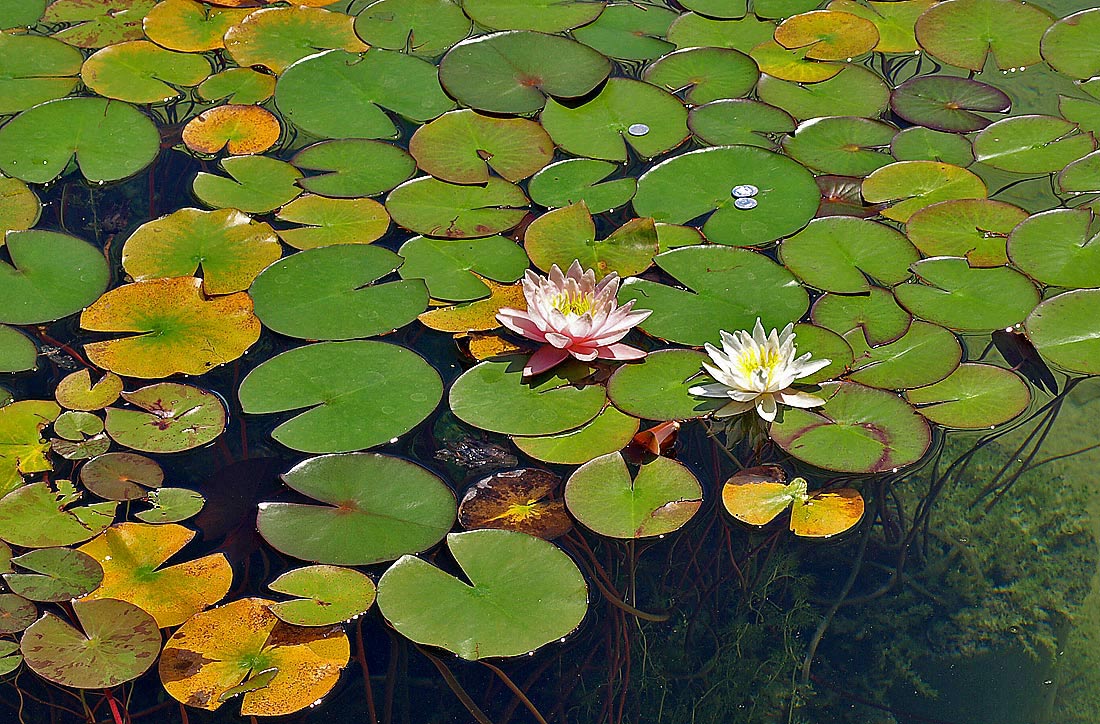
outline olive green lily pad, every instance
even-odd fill
[[[719,339],[719,330],[752,329],[758,317],[766,328],[781,328],[787,323],[801,318],[809,304],[807,292],[786,269],[757,252],[717,245],[678,248],[653,257],[656,264],[686,289],[639,278],[628,279],[620,289],[619,300],[623,303],[634,298],[639,309],[650,309],[654,312],[639,325],[647,333],[666,340],[694,346]],[[758,290],[753,294],[744,294],[746,288]]]
[[[689,126],[694,136],[707,145],[750,145],[773,150],[779,145],[776,141],[780,134],[791,132],[797,127],[794,119],[783,110],[758,101],[743,99],[729,99],[716,101],[692,108],[689,114]]]
[[[376,588],[372,579],[357,570],[328,565],[316,565],[293,569],[281,575],[268,585],[271,590],[300,598],[271,604],[268,609],[286,623],[304,626],[326,626],[350,620],[368,610],[374,603]]]
[[[65,410],[54,422],[52,431],[60,437],[69,441],[80,441],[90,436],[98,435],[104,430],[102,418],[89,412]]]
[[[76,47],[87,48],[99,48],[121,42],[141,39],[143,35],[142,21],[144,17],[156,4],[157,0],[133,0],[119,7],[115,0],[53,0],[39,19],[45,23],[65,23],[69,25],[53,34],[54,37]]]
[[[874,347],[868,345],[861,330],[854,330],[844,336],[854,354],[849,379],[865,385],[892,390],[925,386],[944,379],[957,368],[962,358],[963,348],[955,335],[945,328],[915,319],[904,334],[895,341]]]
[[[297,184],[302,175],[295,167],[290,164],[271,157],[250,155],[222,159],[219,164],[229,177],[203,172],[197,174],[192,185],[195,196],[205,204],[213,208],[233,208],[244,212],[260,214],[272,211],[291,201],[303,192]]]
[[[460,420],[485,430],[513,435],[537,436],[553,434],[576,428],[591,420],[603,409],[606,399],[604,389],[599,385],[575,386],[590,372],[590,368],[580,363],[569,363],[527,381],[522,378],[525,357],[507,357],[483,362],[468,370],[455,381],[449,393],[450,409]]]
[[[167,49],[189,53],[199,53],[224,48],[224,35],[234,25],[240,22],[252,12],[252,8],[228,7],[214,7],[198,4],[191,0],[163,0],[147,13],[143,21],[143,28],[146,36],[157,44]]]
[[[1004,119],[988,126],[972,140],[976,160],[998,169],[1019,173],[1048,173],[1058,171],[1071,162],[1093,151],[1097,145],[1091,134],[1079,132],[1075,123],[1053,116],[1025,115]]]
[[[38,610],[34,603],[12,593],[0,593],[0,634],[8,634],[20,632],[35,622],[38,617]],[[18,644],[7,641],[0,641],[0,676],[10,672],[21,663],[22,657],[11,657],[13,650],[18,652]],[[12,658],[16,659],[12,667]]]
[[[144,522],[152,524],[161,524],[174,523],[189,519],[201,512],[205,504],[205,498],[199,493],[189,489],[170,487],[163,487],[158,489],[149,491],[143,498],[143,502],[149,503],[152,507],[135,513],[135,517]]]
[[[853,360],[853,352],[851,347],[840,334],[824,327],[806,323],[799,323],[794,326],[799,356],[809,352],[814,360],[827,359],[831,362],[816,373],[798,379],[799,384],[816,384],[836,378],[847,371]]]
[[[530,176],[548,164],[554,157],[554,142],[538,123],[523,118],[503,118],[484,115],[468,109],[447,113],[416,130],[409,142],[409,151],[423,171],[444,181],[463,184],[482,184],[488,182],[490,169],[503,178],[514,183]]]
[[[23,484],[22,475],[51,470],[52,466],[47,455],[49,445],[42,438],[42,430],[60,415],[60,408],[51,401],[33,400],[10,401],[10,394],[7,403],[0,407],[0,495],[14,489]]]
[[[606,7],[596,20],[572,31],[573,37],[606,56],[621,60],[649,60],[660,56],[676,47],[665,39],[670,25],[679,16],[673,11],[662,7],[650,5],[617,4]]]
[[[962,135],[938,131],[918,126],[913,126],[899,132],[891,143],[891,153],[899,161],[921,160],[942,162],[964,167],[969,166],[974,160],[972,145],[968,138]]]
[[[415,237],[404,243],[398,251],[404,262],[397,271],[405,280],[422,279],[427,286],[428,292],[432,299],[452,301],[471,301],[489,296],[490,289],[481,279],[486,278],[503,283],[518,281],[530,264],[524,249],[510,239],[498,235],[470,240],[451,240]]]
[[[782,145],[786,154],[810,169],[826,173],[853,176],[864,176],[894,161],[887,149],[898,129],[886,123],[865,118],[839,116],[811,119],[800,124],[793,135],[783,139]]]
[[[51,450],[67,460],[78,460],[90,458],[107,452],[111,445],[111,439],[103,432],[88,437],[84,437],[77,440],[69,440],[58,438],[50,439]]]
[[[16,329],[0,324],[0,372],[19,372],[34,369],[37,362],[38,351],[34,342],[24,334]]]
[[[90,370],[84,369],[69,374],[58,383],[53,393],[59,404],[68,409],[85,411],[102,409],[116,401],[123,390],[124,385],[121,379],[113,373],[107,372],[93,383]]]
[[[493,30],[531,30],[546,33],[557,33],[585,25],[596,19],[604,9],[605,0],[464,0],[462,6],[467,15],[480,26]]]
[[[21,29],[35,25],[40,18],[46,6],[46,0],[13,0],[0,9],[0,29]]]
[[[752,15],[735,19],[721,19],[713,18],[694,12],[690,12],[681,15],[669,28],[667,39],[681,49],[693,47],[710,47],[734,49],[746,53],[758,45],[771,39],[775,29],[775,24]]]
[[[722,99],[740,99],[752,92],[760,75],[755,63],[750,57],[738,51],[726,48],[684,48],[665,55],[648,66],[643,73],[643,80],[663,88],[668,91],[677,93],[683,90],[685,100],[694,105],[699,105]]]
[[[383,205],[369,198],[349,199],[335,199],[306,193],[281,208],[276,215],[279,220],[302,225],[276,231],[280,238],[289,245],[298,249],[307,249],[336,244],[369,244],[383,237],[389,229],[390,219]]]
[[[127,273],[136,281],[168,277],[194,276],[200,268],[206,294],[225,294],[245,290],[263,269],[281,257],[282,250],[274,231],[268,224],[255,221],[236,209],[222,209],[213,211],[185,208],[141,225],[127,239],[123,247],[122,263]]]
[[[275,100],[284,118],[303,130],[318,136],[330,138],[392,138],[397,136],[397,127],[383,108],[419,123],[428,121],[453,108],[455,103],[442,91],[434,65],[421,59],[397,52],[375,48],[365,53],[357,54],[334,50],[303,59],[281,74],[276,87]],[[338,103],[330,102],[335,98],[341,99]]]
[[[749,50],[749,54],[765,75],[789,82],[804,84],[818,83],[835,77],[845,66],[841,63],[817,61],[807,57],[810,48],[788,49],[774,40],[769,40]]]
[[[658,457],[641,465],[633,479],[620,453],[614,452],[591,460],[576,470],[565,485],[565,499],[568,509],[585,526],[603,536],[630,539],[665,535],[681,528],[694,516],[702,502],[702,489],[696,477],[682,464],[666,457]]]
[[[1072,194],[1091,193],[1100,191],[1100,152],[1092,152],[1070,163],[1058,173],[1057,180],[1058,186],[1063,192]]]
[[[546,436],[529,437],[513,436],[512,441],[518,449],[534,459],[557,464],[580,464],[599,456],[620,450],[630,443],[641,422],[636,418],[620,412],[616,407],[609,405],[594,418],[577,429]]]
[[[936,58],[952,65],[977,71],[982,71],[988,55],[992,54],[996,67],[1002,70],[1033,65],[1041,61],[1040,42],[1043,35],[1054,19],[1048,12],[1037,6],[1012,0],[948,0],[935,5],[920,16],[915,25],[916,36],[922,48]]]
[[[101,455],[88,461],[80,468],[80,482],[92,493],[102,498],[120,501],[140,499],[147,495],[146,488],[160,488],[164,481],[164,472],[155,460],[135,453],[118,452]]]
[[[419,643],[442,647],[468,660],[521,655],[567,635],[579,625],[587,610],[587,586],[575,563],[553,543],[516,531],[485,529],[447,535],[447,545],[469,583],[457,578],[414,556],[405,556],[388,569],[378,584],[378,605],[385,619],[401,634]]]
[[[686,420],[704,416],[715,408],[715,404],[690,394],[689,389],[698,383],[697,376],[703,374],[702,363],[710,358],[697,350],[666,349],[650,353],[639,363],[620,366],[608,381],[608,396],[616,407],[635,417],[651,420]]]
[[[415,174],[416,164],[407,152],[395,145],[379,141],[356,139],[347,139],[321,142],[302,149],[291,160],[294,166],[305,171],[319,171],[317,175],[304,176],[296,183],[307,191],[328,197],[357,198],[378,195],[397,186]]]
[[[161,382],[121,394],[123,399],[140,410],[114,407],[107,409],[106,429],[111,438],[125,447],[144,452],[165,453],[178,452],[202,446],[218,437],[226,426],[226,410],[217,395],[199,388],[179,383]]]
[[[832,78],[819,82],[806,84],[784,80],[767,75],[762,76],[757,87],[757,95],[761,101],[782,109],[800,120],[826,116],[849,116],[871,118],[881,115],[889,105],[890,88],[877,74],[859,66],[847,64]]]
[[[879,33],[876,25],[864,17],[833,9],[794,13],[781,22],[774,33],[775,41],[787,48],[804,50],[807,58],[819,60],[846,60],[870,51],[879,43]]]
[[[5,235],[9,231],[18,231],[30,229],[39,221],[41,210],[41,204],[36,194],[22,180],[0,176],[0,235]]]
[[[195,89],[199,97],[208,101],[219,101],[231,104],[251,104],[262,103],[274,95],[276,84],[275,76],[249,68],[229,68],[209,77]]]
[[[1012,420],[1024,411],[1031,401],[1031,393],[1026,383],[1013,371],[986,364],[963,364],[944,380],[930,386],[906,391],[905,397],[928,420],[943,427],[966,429],[986,429]]]
[[[117,506],[116,502],[102,502],[76,506],[81,496],[68,480],[59,480],[55,487],[45,482],[26,484],[10,492],[0,500],[0,538],[14,545],[32,548],[44,548],[74,544],[93,537],[108,527],[113,521]]]
[[[918,461],[930,445],[931,435],[928,423],[910,405],[893,393],[849,382],[834,382],[822,384],[822,392],[828,401],[824,406],[812,409],[784,408],[782,418],[771,425],[770,436],[781,448],[800,460],[824,469],[845,472],[868,473],[887,472],[904,467]]]
[[[58,547],[34,550],[10,560],[18,566],[34,573],[8,573],[2,577],[12,592],[32,601],[51,602],[63,602],[82,596],[98,587],[103,577],[103,570],[95,559],[80,551],[67,548]]]
[[[548,271],[555,264],[564,270],[575,260],[579,260],[585,269],[593,269],[598,280],[614,271],[624,278],[639,274],[651,265],[653,257],[658,251],[658,242],[656,229],[651,219],[633,219],[602,240],[597,240],[595,224],[586,206],[582,202],[545,213],[529,224],[525,232],[524,247],[532,263],[541,270]]]
[[[48,183],[64,173],[73,161],[88,181],[105,182],[126,178],[144,169],[159,154],[160,136],[153,122],[134,107],[122,102],[90,97],[71,97],[47,102],[24,111],[0,128],[0,168],[6,175],[35,183]]]
[[[591,159],[568,159],[547,166],[532,177],[528,185],[528,191],[533,201],[546,208],[558,208],[584,201],[591,213],[600,213],[621,207],[632,199],[637,189],[637,180],[632,177],[620,178],[604,181],[621,167],[613,162]]]
[[[228,30],[224,37],[225,47],[230,57],[242,68],[261,64],[279,75],[297,61],[327,49],[338,49],[350,52],[365,52],[368,47],[356,35],[353,28],[354,19],[342,13],[313,7],[293,6],[265,8],[254,12]]]
[[[75,237],[60,233],[38,230],[8,231],[5,246],[12,264],[0,263],[0,322],[15,324],[30,324],[55,320],[79,311],[96,300],[107,287],[110,276],[106,260],[99,249]]]
[[[5,77],[0,80],[0,114],[17,113],[38,104],[66,96],[76,87],[83,58],[79,50],[56,39],[34,35],[18,35],[5,33],[0,36],[0,63],[5,69]]]
[[[990,85],[971,79],[951,76],[935,75],[915,77],[897,86],[891,96],[891,109],[904,120],[937,130],[962,133],[979,130],[989,125],[991,121],[979,113],[1005,113],[1011,108],[1011,100],[1003,91]]]
[[[380,342],[355,340],[347,342],[326,342],[295,348],[271,358],[252,370],[240,384],[239,395],[243,411],[252,415],[307,409],[274,428],[272,436],[287,447],[306,452],[340,452],[360,450],[382,444],[411,430],[434,410],[442,395],[442,383],[437,372],[417,354],[401,347]]]
[[[468,107],[492,113],[524,114],[540,110],[546,102],[546,97],[573,98],[585,95],[606,78],[611,70],[610,63],[606,58],[587,46],[565,37],[520,30],[476,36],[457,44],[443,57],[439,67],[439,80],[450,95]]]
[[[1028,218],[1027,212],[1011,204],[985,199],[966,199],[940,202],[924,208],[911,215],[905,229],[910,241],[926,256],[964,256],[972,267],[997,267],[1007,263],[1006,243],[1010,232],[1021,222]]]
[[[84,62],[80,76],[88,87],[100,96],[138,104],[165,103],[183,96],[181,89],[196,86],[208,77],[212,71],[209,61],[201,54],[172,52],[144,39],[109,45],[96,52]]]
[[[890,291],[877,287],[870,287],[869,294],[847,295],[829,293],[821,296],[814,303],[811,313],[813,323],[843,336],[858,328],[862,330],[867,343],[874,346],[890,343],[900,338],[908,329],[912,320],[910,314],[898,304],[894,296]]]
[[[681,5],[690,10],[712,18],[729,19],[743,18],[748,12],[748,0],[685,0]]]
[[[865,179],[862,188],[863,197],[867,202],[889,204],[881,212],[884,217],[905,223],[914,212],[931,204],[946,200],[972,198],[985,199],[988,194],[985,184],[977,175],[963,168],[949,164],[930,161],[901,161],[878,169]]]
[[[1061,19],[1046,30],[1041,41],[1041,51],[1043,58],[1056,70],[1071,77],[1085,79],[1100,75],[1100,53],[1094,41],[1100,30],[1100,8],[1093,8],[1080,11]]]
[[[1067,288],[1100,287],[1100,226],[1094,213],[1087,209],[1056,209],[1028,217],[1012,231],[1008,243],[1008,251],[1013,263],[1022,271],[1041,283]]]
[[[817,209],[820,193],[811,173],[791,159],[763,149],[743,146],[707,148],[683,154],[656,165],[641,176],[633,204],[637,215],[650,217],[659,222],[682,223],[705,216],[702,231],[712,243],[738,246],[761,245],[802,228],[813,216]],[[756,186],[755,207],[738,208],[733,189],[744,185]]]
[[[970,266],[965,259],[957,257],[940,257],[921,260],[912,267],[920,283],[898,285],[894,291],[898,301],[916,316],[956,330],[982,332],[1010,327],[1024,319],[1040,301],[1039,292],[1031,280],[1022,274],[1006,267],[990,268],[975,268]]]
[[[457,504],[453,493],[440,478],[424,468],[401,459],[366,452],[308,458],[283,475],[284,482],[293,489],[326,505],[274,502],[260,503],[256,527],[268,543],[282,552],[300,559],[335,565],[367,565],[396,559],[403,555],[423,551],[441,540],[454,523]]]
[[[357,35],[373,47],[400,51],[405,50],[411,53],[430,57],[440,54],[469,35],[473,25],[459,5],[451,0],[379,0],[368,5],[357,14],[354,27]]]
[[[784,240],[780,246],[780,258],[784,266],[809,285],[825,291],[852,294],[869,291],[872,280],[882,286],[892,286],[910,278],[909,266],[920,258],[919,253],[901,233],[890,227],[873,221],[843,216],[816,219],[800,232]]]
[[[419,177],[403,184],[391,192],[385,205],[394,222],[410,230],[423,235],[451,238],[467,238],[487,236],[509,230],[519,224],[527,212],[529,202],[520,187],[492,176],[484,186],[469,186],[447,183],[431,177]]]
[[[1080,289],[1056,295],[1036,306],[1025,322],[1027,337],[1044,359],[1069,372],[1090,375],[1100,374],[1100,289]]]
[[[52,613],[47,613],[24,632],[20,646],[26,665],[38,675],[52,682],[79,689],[100,689],[115,686],[138,677],[151,667],[159,654],[162,640],[159,630],[152,616],[133,604],[117,600],[73,601],[72,608],[82,630],[76,628]]]
[[[881,53],[913,53],[919,49],[914,30],[915,20],[938,0],[905,0],[885,2],[873,0],[865,4],[854,0],[831,0],[826,9],[845,12],[867,19],[875,25],[879,33],[879,41],[874,47],[875,51]]]

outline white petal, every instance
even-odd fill
[[[718,418],[722,418],[744,413],[753,408],[753,403],[743,403],[734,401],[727,404],[713,413],[714,417]]]
[[[774,396],[770,394],[760,395],[755,404],[758,413],[762,419],[768,422],[773,422],[777,414],[777,405]]]
[[[824,405],[826,400],[818,396],[808,393],[799,391],[792,388],[776,394],[782,404],[799,408],[809,408]]]
[[[689,388],[689,394],[698,396],[726,398],[729,388],[721,383],[710,383]]]

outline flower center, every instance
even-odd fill
[[[554,296],[551,300],[551,306],[566,315],[580,316],[593,311],[593,298],[590,294],[563,292]]]
[[[739,360],[742,373],[766,388],[770,385],[776,368],[783,362],[776,350],[768,349],[750,350],[743,351]]]

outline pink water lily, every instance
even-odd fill
[[[633,310],[634,299],[619,307],[616,297],[619,286],[619,276],[613,272],[596,283],[594,270],[584,271],[579,261],[575,260],[564,275],[557,265],[553,265],[547,279],[527,270],[522,286],[528,309],[524,311],[508,308],[501,309],[496,317],[503,325],[526,338],[539,342],[544,345],[532,355],[524,369],[523,376],[535,375],[550,369],[570,357],[587,362],[597,359],[630,360],[645,357],[644,351],[619,342],[628,332],[651,314],[651,310]]]

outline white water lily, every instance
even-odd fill
[[[801,408],[808,408],[823,405],[825,400],[815,395],[790,387],[796,380],[814,374],[831,363],[828,359],[811,360],[811,352],[797,358],[793,324],[788,324],[781,332],[773,328],[767,336],[758,317],[752,333],[739,331],[732,334],[721,330],[722,350],[708,343],[704,346],[714,364],[703,363],[703,368],[715,379],[715,383],[691,387],[690,394],[716,398],[729,398],[730,402],[714,412],[715,417],[727,417],[740,414],[755,408],[760,417],[769,422],[775,420],[779,404]]]

